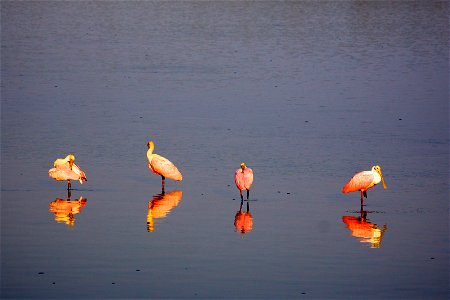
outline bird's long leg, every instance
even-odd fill
[[[70,191],[71,189],[71,183],[69,179],[68,182],[68,186],[67,190]]]
[[[161,175],[162,181],[162,192],[164,195],[165,185],[165,177]]]
[[[71,196],[71,190],[69,189],[67,190],[68,194],[68,200],[70,200]]]
[[[364,194],[362,190],[360,191],[361,203],[361,209],[364,205]]]
[[[240,189],[240,193],[241,201],[243,201],[242,189],[241,191]]]
[[[362,220],[365,221],[366,221],[367,215],[367,211],[362,211]]]
[[[249,211],[249,201],[247,201],[247,214]]]
[[[241,200],[239,212],[243,211],[242,210],[243,202],[243,200]]]
[[[247,188],[247,202],[249,199],[249,190]]]

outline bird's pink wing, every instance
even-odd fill
[[[251,187],[253,182],[253,173],[252,169],[248,168],[245,168],[244,171],[244,175],[245,186],[248,191]]]
[[[362,190],[366,190],[371,187],[374,177],[373,173],[370,171],[365,171],[355,174],[350,180],[350,181],[345,184],[342,190],[343,193],[355,192],[356,191]]]
[[[240,168],[235,171],[234,181],[235,180],[236,187],[240,190],[245,190],[245,186],[244,175],[241,168],[240,170]]]
[[[249,168],[245,168],[243,172],[242,169],[237,169],[235,172],[235,183],[237,187],[239,190],[243,190],[250,189],[252,185],[253,181],[253,173],[251,169]]]
[[[154,154],[149,166],[154,173],[164,176],[164,177],[178,181],[182,181],[182,175],[175,165],[172,162],[165,158],[159,155]]]
[[[87,178],[84,172],[79,166],[74,163],[73,162],[72,171],[75,173],[80,177],[76,179],[79,180],[81,184],[85,181],[87,181]]]
[[[66,180],[79,180],[79,175],[74,172],[68,168],[53,168],[48,171],[49,177],[59,181]]]

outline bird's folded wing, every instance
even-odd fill
[[[353,192],[358,191],[362,189],[366,189],[370,187],[373,181],[374,177],[372,172],[370,171],[364,171],[358,173],[353,176],[347,184],[343,187],[342,192],[345,193]]]
[[[80,177],[76,180],[79,180],[81,184],[83,181],[87,181],[87,178],[84,172],[77,164],[73,163],[72,170],[75,173]]]
[[[171,179],[178,181],[182,181],[182,175],[175,165],[172,162],[165,158],[159,155],[153,155],[153,157],[150,164],[152,171],[165,177]]]
[[[248,168],[247,167],[244,171],[244,177],[246,189],[250,189],[252,185],[253,181],[253,173],[252,169]]]
[[[54,179],[59,181],[66,180],[79,180],[79,175],[74,172],[68,168],[53,168],[49,170],[49,176]]]

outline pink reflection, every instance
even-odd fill
[[[86,205],[87,199],[81,197],[77,200],[63,199],[58,198],[54,201],[49,203],[49,211],[55,214],[55,221],[58,223],[64,223],[70,226],[75,226],[75,215],[80,213],[82,208]]]
[[[383,225],[381,228],[376,224],[369,222],[366,218],[367,212],[361,211],[361,217],[349,216],[343,216],[342,220],[346,225],[347,228],[351,231],[351,235],[357,238],[360,243],[365,243],[370,244],[370,248],[380,248],[382,240],[384,234],[387,229],[387,224]]]
[[[236,232],[240,232],[241,234],[245,234],[251,232],[253,228],[253,217],[249,210],[249,203],[247,200],[247,211],[245,212],[242,210],[243,202],[242,200],[241,202],[239,211],[235,214],[234,224]]]
[[[154,195],[152,200],[150,200],[148,204],[147,223],[147,232],[154,232],[154,219],[165,218],[169,214],[172,209],[178,205],[181,200],[183,195],[182,191],[176,190],[166,193],[165,193],[163,189],[162,193]]]

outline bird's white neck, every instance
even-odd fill
[[[149,162],[151,162],[151,161],[153,157],[153,153],[152,155],[153,149],[150,148],[147,152],[147,155],[146,153]]]
[[[147,153],[147,157],[149,162],[151,162],[153,156],[154,144],[151,140],[148,145],[149,147]]]
[[[373,182],[374,184],[378,184],[381,180],[381,177],[379,173],[375,171],[372,171],[374,176]]]

